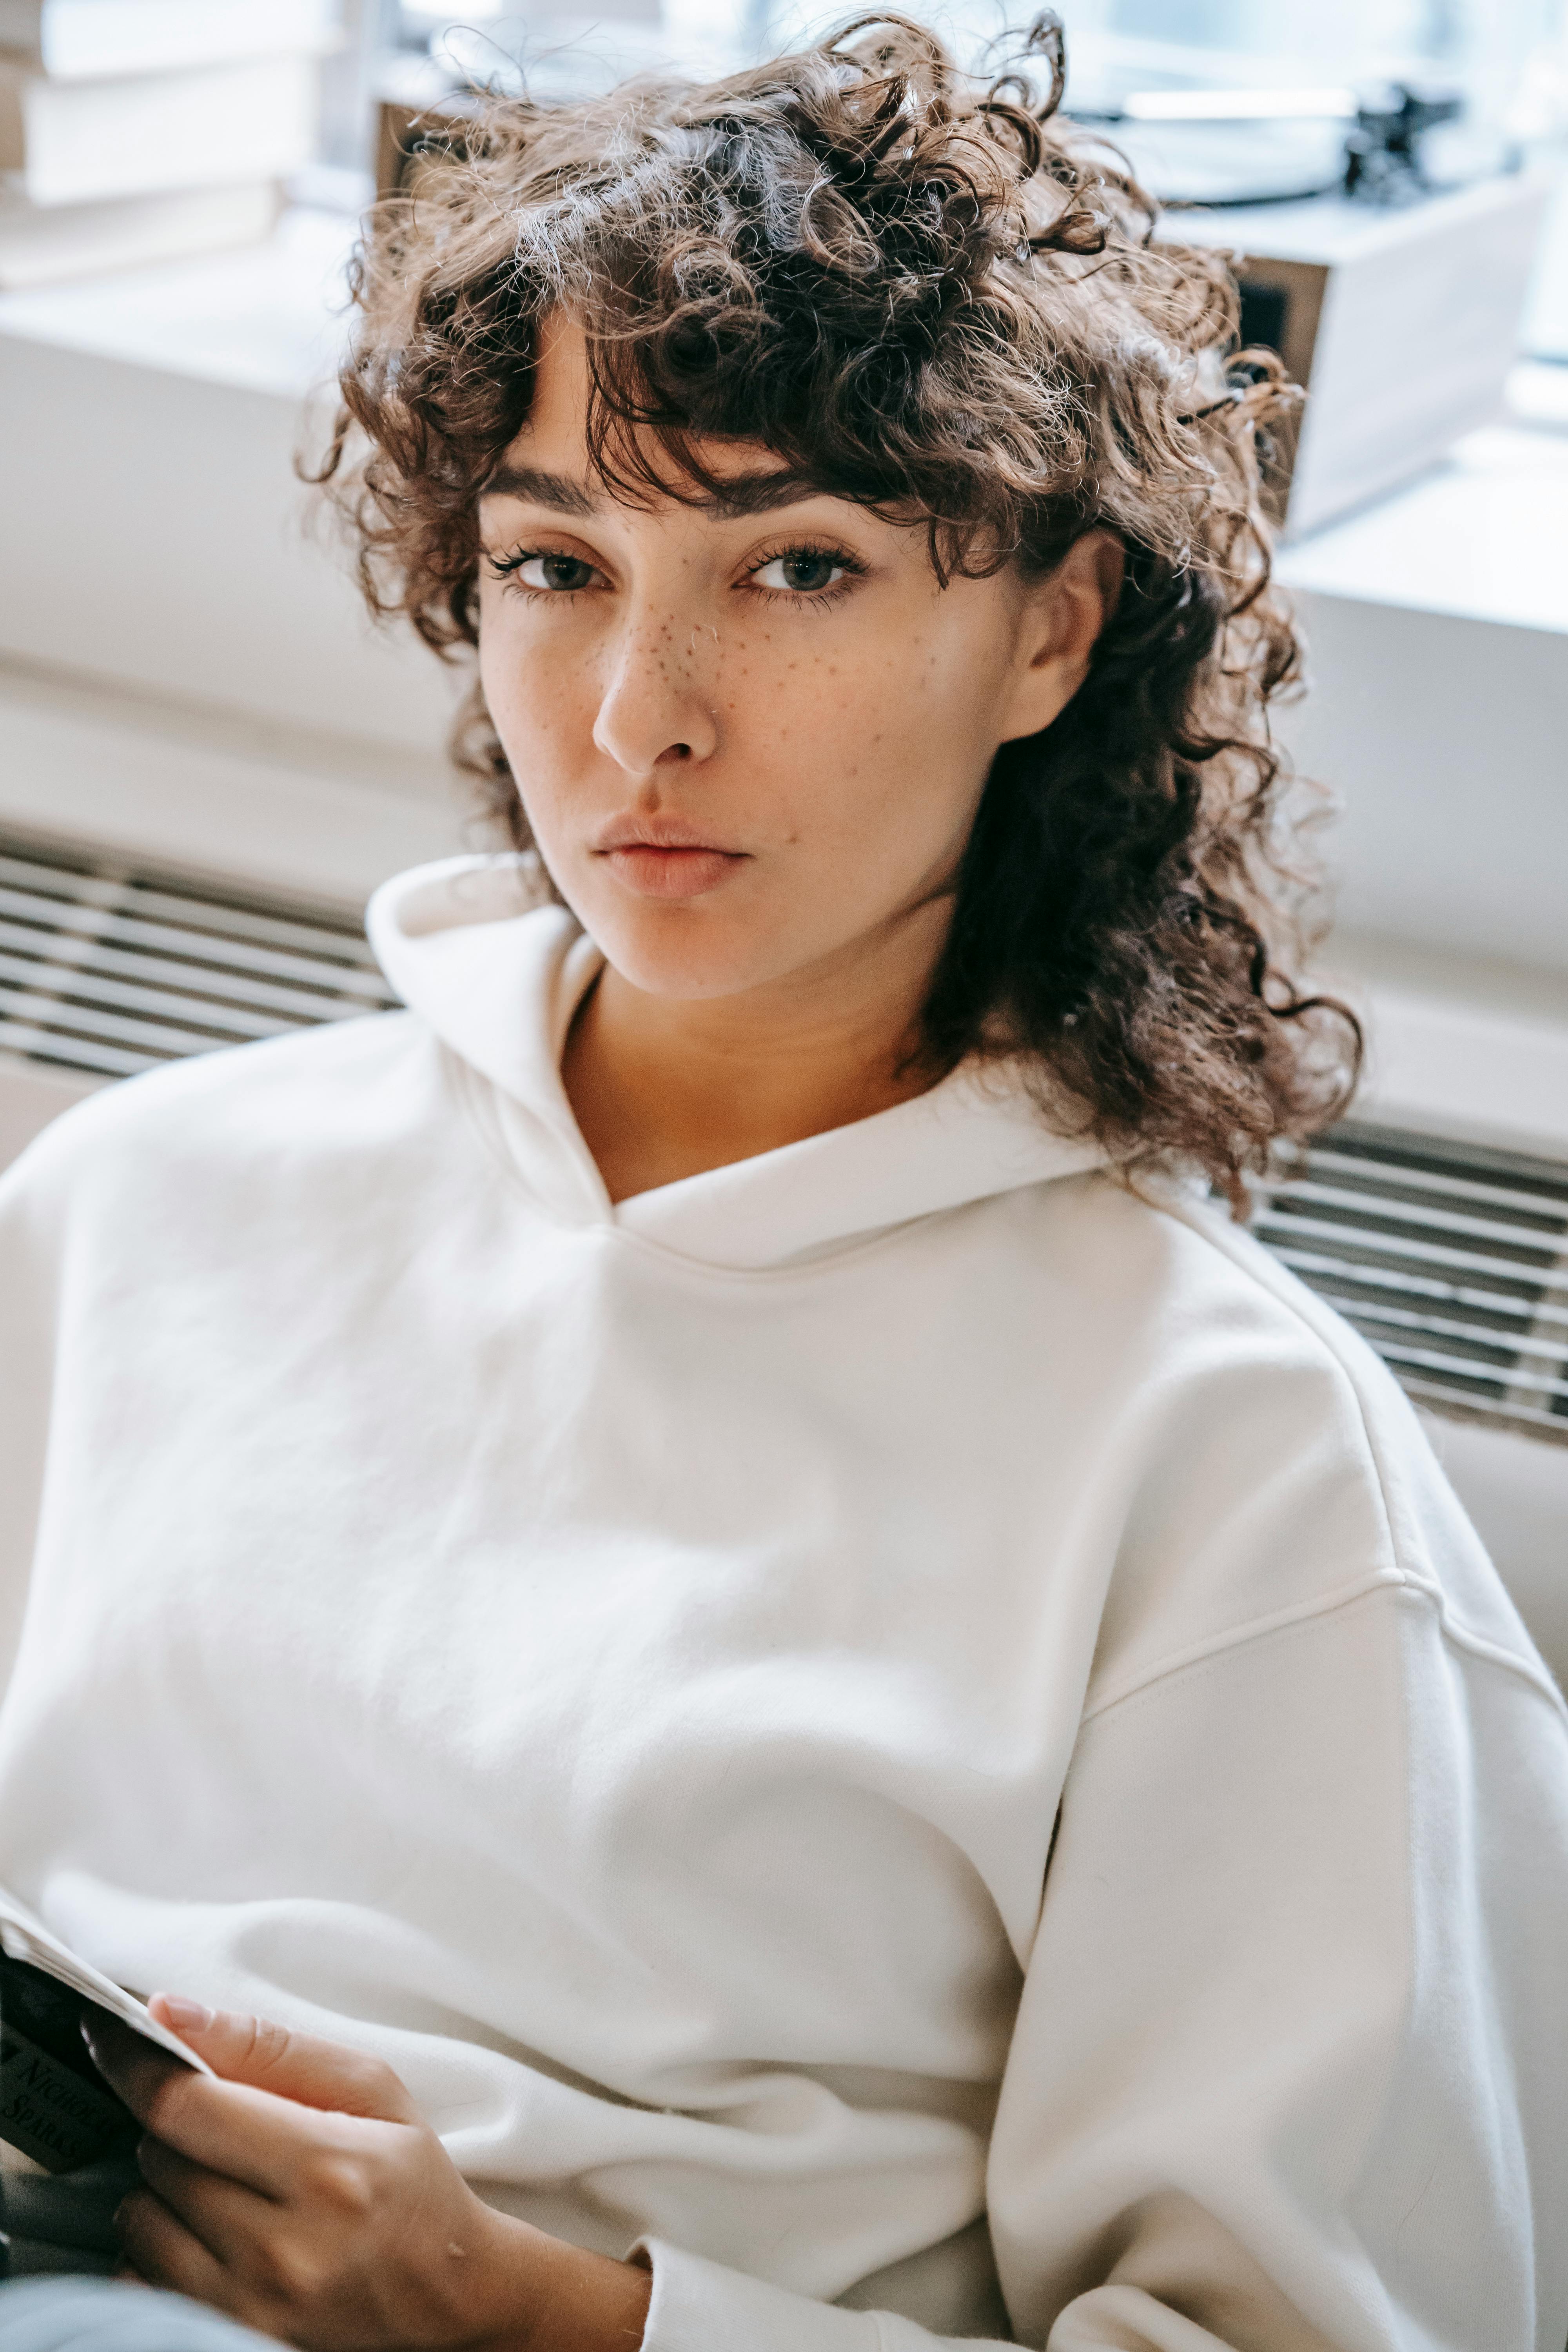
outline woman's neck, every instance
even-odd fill
[[[563,1061],[563,1080],[577,1122],[614,1202],[862,1119],[926,1091],[937,1075],[919,1055],[919,1018],[951,913],[951,902],[939,902],[905,919],[898,934],[850,969],[794,976],[773,988],[725,998],[689,1001],[651,996],[606,966],[573,1023]]]

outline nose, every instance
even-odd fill
[[[649,611],[632,615],[614,649],[593,732],[595,743],[630,775],[644,778],[657,770],[710,759],[719,745],[714,690],[717,646],[712,629]]]

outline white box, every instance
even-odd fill
[[[1267,337],[1309,394],[1298,441],[1281,451],[1288,475],[1287,530],[1295,538],[1384,494],[1438,460],[1461,435],[1498,415],[1514,359],[1550,186],[1523,175],[1494,179],[1392,209],[1337,197],[1164,215],[1162,237],[1227,249],[1256,313],[1283,312]]]

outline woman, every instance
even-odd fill
[[[373,936],[409,1012],[191,1064],[100,1097],[47,1135],[6,1184],[0,1875],[93,1962],[158,2000],[214,2076],[105,2037],[99,2058],[148,2130],[119,2229],[129,2269],[300,2346],[921,2352],[958,2337],[1169,2352],[1559,2351],[1568,2320],[1564,1711],[1396,1391],[1370,1354],[1213,1202],[1345,1098],[1354,1039],[1279,971],[1289,891],[1266,706],[1295,658],[1258,524],[1256,435],[1279,397],[1265,366],[1225,369],[1233,297],[1211,261],[1149,244],[1137,194],[1012,84],[966,91],[930,38],[898,24],[700,91],[647,85],[555,110],[500,101],[371,234],[346,395],[367,586],[437,646],[477,644],[482,701],[468,735],[520,848],[405,877],[374,902]]]

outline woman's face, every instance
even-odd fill
[[[1109,543],[1084,540],[1049,583],[1027,586],[1016,572],[938,584],[921,530],[900,528],[799,481],[763,446],[717,444],[713,467],[734,490],[721,504],[622,503],[593,478],[584,437],[589,373],[582,333],[563,321],[545,339],[532,411],[481,501],[480,667],[484,691],[542,854],[562,893],[616,971],[638,989],[672,999],[718,998],[844,969],[910,926],[941,919],[997,746],[1048,724],[1080,682],[1104,609]]]

